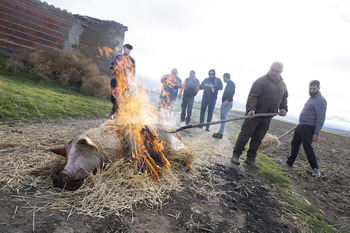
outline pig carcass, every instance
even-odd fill
[[[72,139],[68,144],[60,146],[51,149],[49,150],[55,153],[67,157],[67,162],[63,170],[59,173],[59,177],[54,178],[53,182],[55,187],[64,187],[69,190],[76,190],[82,185],[85,178],[98,167],[105,163],[110,163],[122,158],[125,158],[126,155],[130,155],[133,148],[132,141],[126,137],[123,131],[126,127],[111,125],[105,123],[99,127],[88,130]],[[178,138],[170,134],[164,134],[160,133],[161,136],[168,148],[177,149],[181,149],[185,147]],[[127,140],[123,140],[124,137]]]

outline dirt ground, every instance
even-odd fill
[[[182,189],[173,191],[165,198],[165,202],[156,209],[143,204],[136,205],[131,213],[126,211],[122,216],[110,215],[103,218],[95,218],[75,213],[71,214],[69,209],[64,211],[60,210],[35,211],[39,206],[48,201],[37,197],[38,191],[36,186],[21,190],[1,190],[0,195],[0,232],[145,232],[295,232],[294,228],[285,219],[286,213],[277,199],[273,197],[271,192],[266,184],[258,179],[252,170],[244,165],[236,166],[230,163],[233,146],[231,133],[226,133],[223,139],[219,140],[212,137],[212,133],[217,131],[218,126],[212,126],[210,133],[198,128],[186,130],[178,133],[189,150],[194,154],[195,158],[192,167],[193,173],[183,175],[180,181]],[[282,168],[292,180],[295,194],[311,203],[324,214],[328,220],[344,226],[340,231],[347,232],[350,227],[349,211],[350,207],[350,190],[349,181],[350,148],[349,137],[322,132],[320,136],[320,142],[314,145],[322,174],[320,179],[314,179],[302,149],[293,169]],[[77,119],[33,124],[20,124],[12,126],[0,125],[0,157],[29,150],[35,153],[39,153],[54,146],[65,143],[82,131],[100,125],[105,119]],[[290,142],[292,134],[283,139],[283,144],[265,151],[276,163],[281,159],[286,159],[290,149]],[[294,125],[273,119],[269,133],[280,136]],[[7,142],[6,137],[17,134],[26,135],[26,144],[22,140]],[[2,188],[6,185],[4,179],[0,179]],[[43,137],[50,137],[49,144],[47,138],[43,144]],[[27,134],[29,128],[36,133]],[[6,165],[2,164],[2,168],[6,170]]]

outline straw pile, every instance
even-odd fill
[[[258,153],[259,153],[269,148],[271,148],[279,145],[282,144],[276,135],[272,135],[267,133],[264,138],[260,147],[259,148]]]
[[[11,71],[17,72],[29,68],[33,73],[42,77],[46,80],[52,80],[61,84],[77,87],[87,94],[102,98],[107,98],[108,100],[110,94],[109,85],[110,78],[100,74],[100,69],[76,49],[72,49],[68,50],[38,50],[31,53],[27,53],[23,52],[17,59],[9,58],[6,63],[6,68]]]
[[[121,159],[106,165],[104,169],[100,170],[86,178],[82,187],[75,192],[52,188],[52,177],[63,169],[67,159],[47,151],[48,147],[69,141],[77,132],[73,132],[71,126],[51,125],[40,124],[23,127],[17,127],[1,126],[0,131],[0,168],[2,172],[0,176],[0,182],[3,189],[14,191],[20,194],[17,198],[29,198],[27,203],[30,207],[30,198],[23,196],[23,192],[35,190],[35,203],[40,200],[41,206],[36,205],[37,211],[43,211],[56,209],[73,213],[80,213],[96,217],[103,217],[113,214],[120,216],[127,212],[133,211],[135,205],[142,203],[152,207],[161,208],[163,202],[170,192],[180,189],[178,178],[183,173],[184,165],[191,161],[191,154],[186,150],[170,151],[167,156],[172,166],[172,170],[167,170],[162,173],[162,177],[156,182],[152,181],[149,177],[138,171],[136,164],[127,159]],[[62,135],[57,142],[58,135]]]

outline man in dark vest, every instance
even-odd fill
[[[190,71],[190,77],[186,78],[180,90],[179,94],[179,98],[181,98],[182,96],[182,102],[181,106],[182,110],[181,115],[181,122],[182,122],[186,121],[186,125],[189,125],[191,120],[192,110],[193,106],[194,98],[197,94],[199,90],[200,84],[199,80],[197,79],[195,75],[195,71],[191,70],[193,71]],[[187,110],[187,117],[186,114],[186,108]],[[183,96],[182,95],[183,92]]]

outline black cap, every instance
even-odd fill
[[[126,49],[132,50],[133,48],[134,47],[129,44],[126,44],[122,47],[128,48]]]

